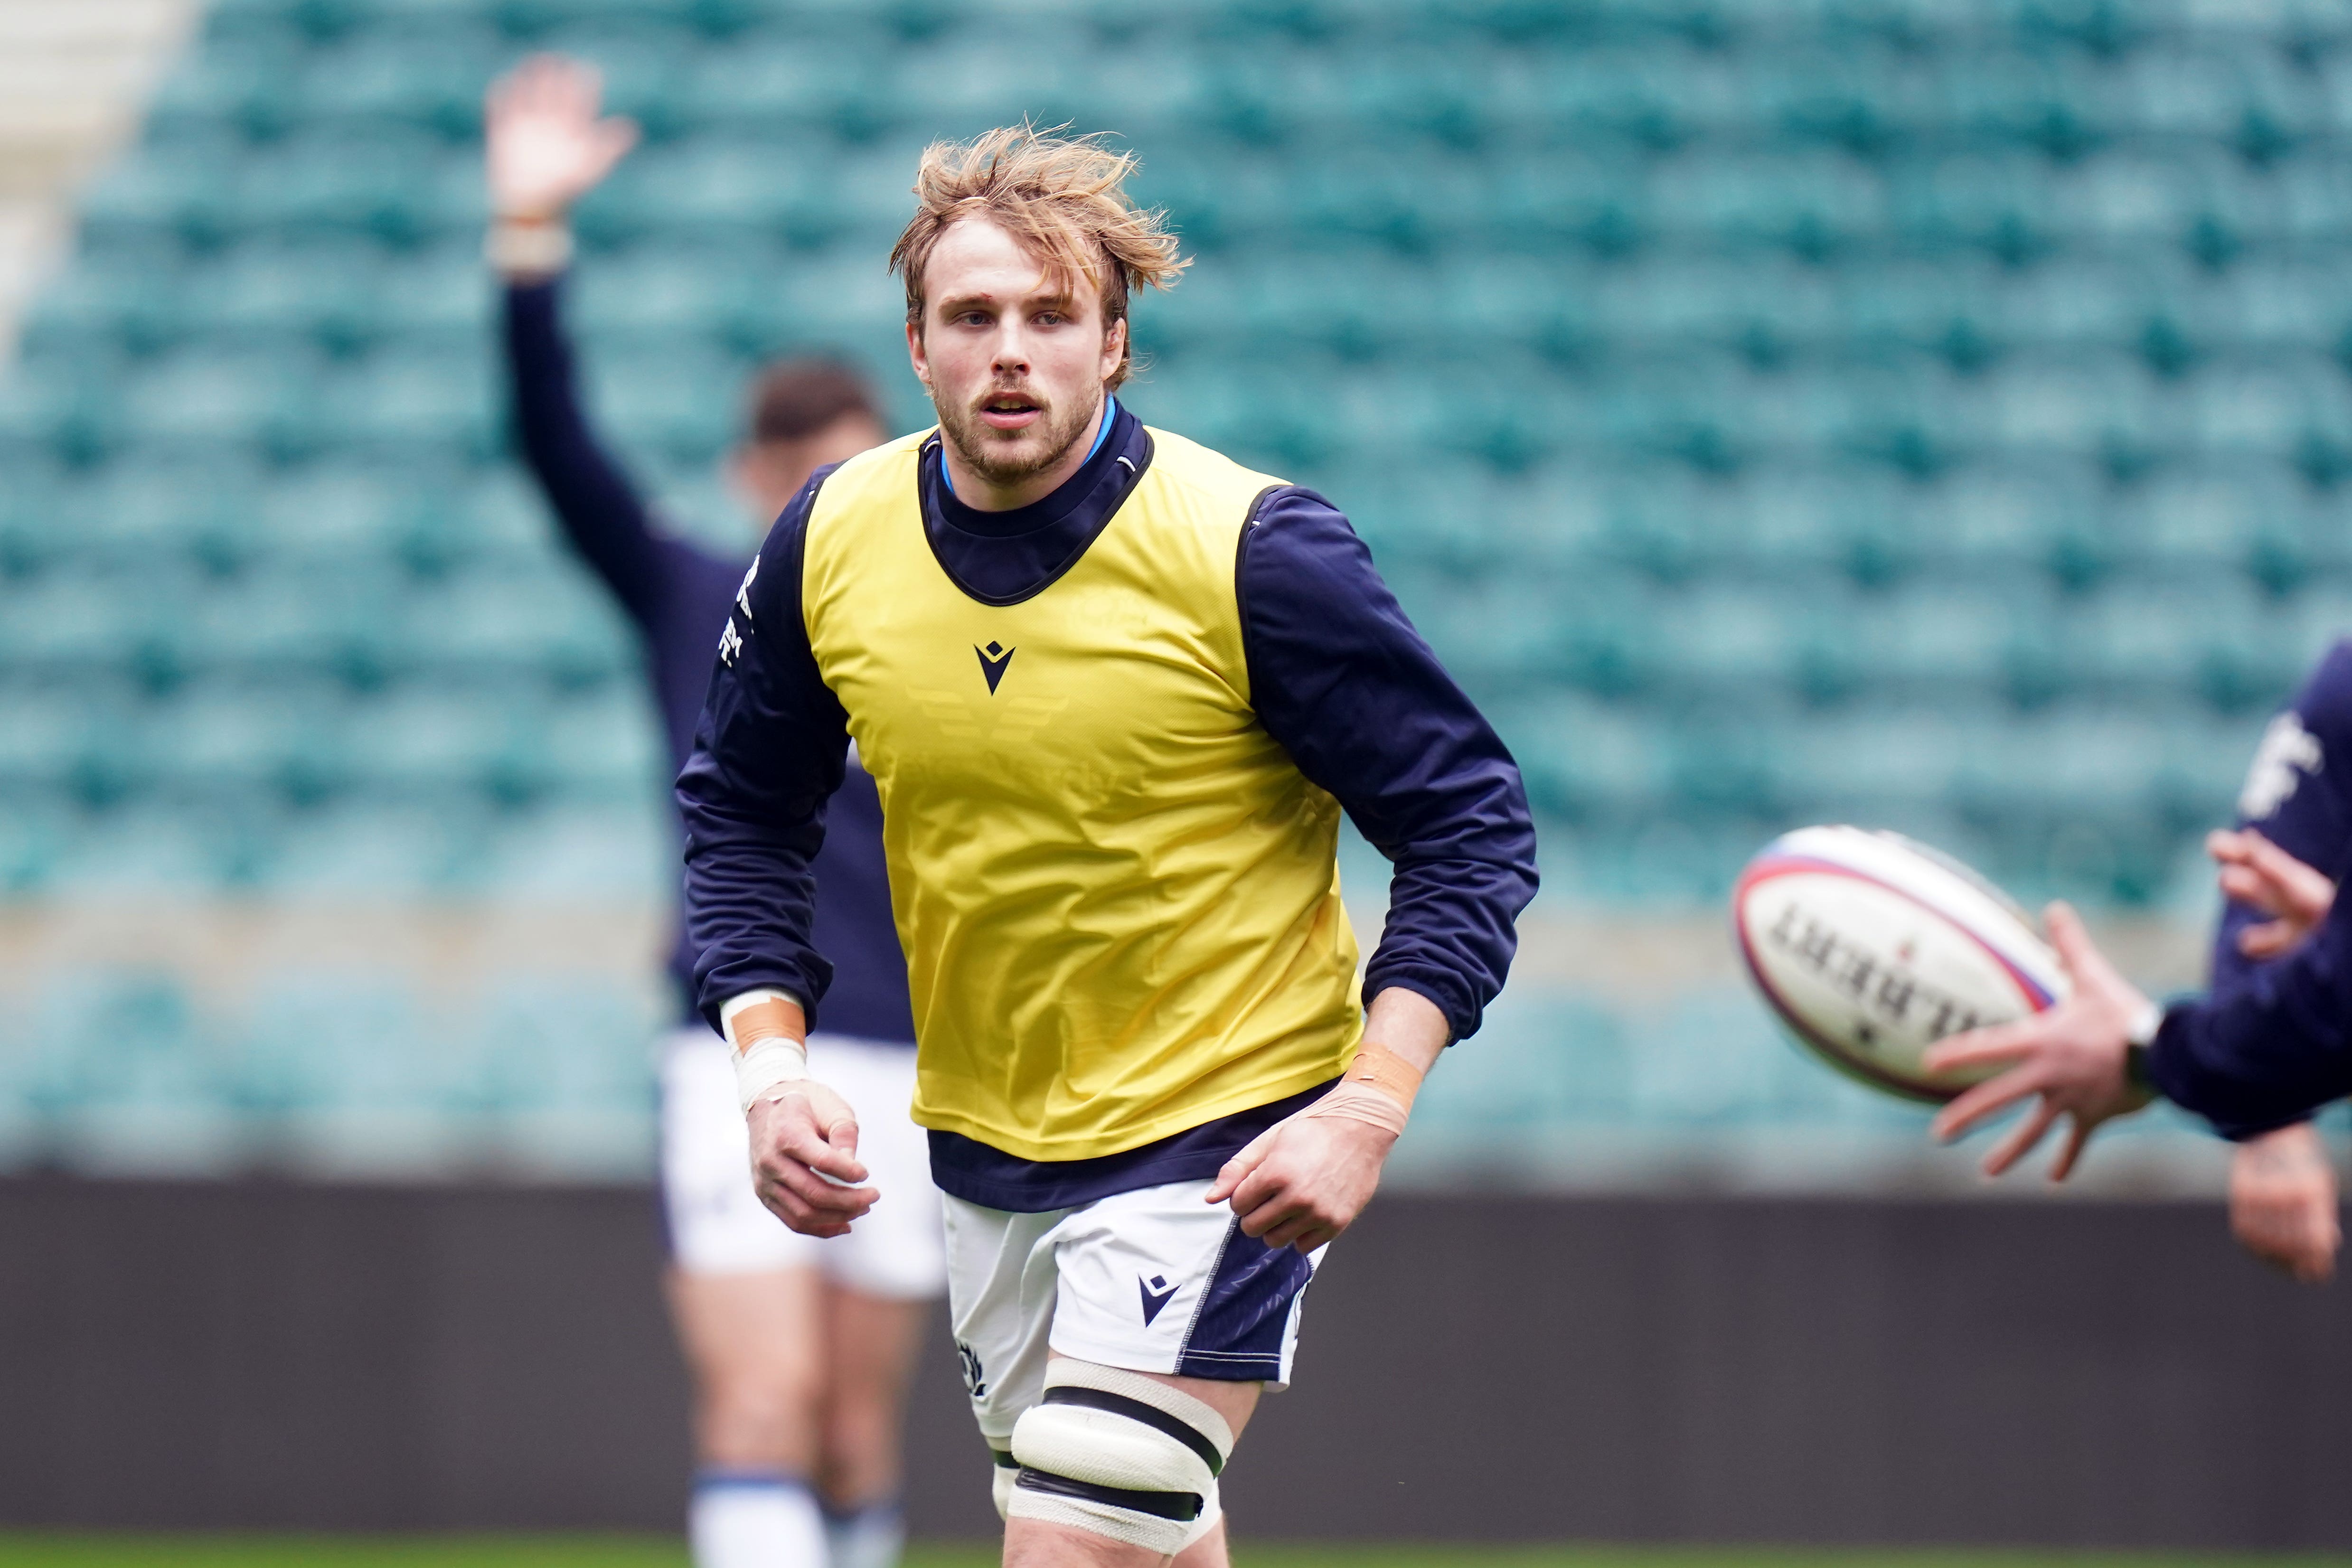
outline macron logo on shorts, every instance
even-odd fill
[[[1167,1282],[1163,1275],[1155,1274],[1149,1281],[1139,1279],[1142,1307],[1143,1322],[1149,1327],[1177,1292],[1180,1287]]]

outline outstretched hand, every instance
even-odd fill
[[[2233,1234],[2248,1252],[2305,1283],[2319,1283],[2330,1277],[2340,1241],[2337,1183],[2327,1152],[2314,1126],[2305,1122],[2239,1144],[2233,1153],[2230,1184],[2230,1211]]]
[[[602,78],[593,67],[564,57],[544,54],[531,57],[492,85],[486,100],[486,162],[491,209],[499,218],[541,223],[562,217],[576,201],[601,182],[639,139],[638,126],[625,118],[599,117]]]
[[[2040,1101],[2019,1126],[1989,1153],[1982,1167],[1990,1176],[2004,1173],[2038,1145],[2062,1115],[2070,1119],[2069,1136],[2049,1175],[2062,1181],[2073,1171],[2093,1131],[2103,1122],[2144,1107],[2152,1097],[2128,1081],[2127,1054],[2132,1028],[2152,1005],[2093,946],[2077,914],[2064,903],[2053,903],[2044,913],[2045,923],[2063,969],[2073,983],[2071,995],[2052,1008],[2028,1018],[1954,1036],[1927,1051],[1923,1061],[1931,1072],[1997,1065],[2010,1070],[1961,1093],[1936,1117],[1931,1129],[1939,1140],[1950,1141],[1995,1113],[2032,1095]]]
[[[2251,906],[2271,918],[2242,930],[2237,938],[2240,952],[2251,959],[2266,960],[2290,953],[2326,917],[2336,894],[2335,883],[2324,873],[2287,853],[2254,829],[2212,831],[2206,840],[2207,853],[2220,865],[2220,887],[2230,900]]]
[[[817,1237],[841,1236],[879,1199],[877,1189],[864,1186],[869,1172],[856,1156],[859,1133],[855,1113],[838,1093],[812,1079],[794,1081],[752,1104],[748,1114],[755,1188],[762,1204],[796,1233]]]

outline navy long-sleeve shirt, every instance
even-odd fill
[[[2352,1092],[2352,900],[2338,899],[2319,928],[2292,954],[2257,968],[2236,990],[2169,1008],[2147,1058],[2150,1079],[2160,1092],[2234,1138],[2252,1136],[2304,1119],[2324,1104]]]
[[[1395,985],[1422,993],[1442,1009],[1456,1040],[1472,1034],[1504,980],[1516,946],[1515,919],[1537,889],[1534,831],[1517,770],[1507,750],[1407,620],[1344,517],[1313,491],[1281,486],[1260,497],[1235,561],[1244,643],[1255,715],[1307,778],[1330,792],[1394,868],[1388,923],[1366,968],[1366,996]],[[820,473],[785,511],[764,546],[750,592],[750,621],[765,630],[716,674],[694,755],[678,780],[688,839],[687,918],[705,1016],[744,989],[774,985],[816,1000],[826,992],[826,965],[810,934],[805,867],[825,836],[825,801],[846,742],[846,715],[818,675],[799,604],[803,541]],[[1151,459],[1150,433],[1122,407],[1092,457],[1049,497],[1014,511],[982,512],[957,500],[946,480],[935,437],[923,451],[920,490],[925,527],[940,562],[964,592],[989,601],[1028,594],[1068,569],[1117,511]],[[1154,1162],[1151,1182],[1210,1174],[1246,1138],[1238,1124],[1224,1137],[1179,1137],[1101,1162]],[[941,1142],[970,1143],[934,1133],[934,1166],[945,1187],[1001,1207],[1022,1174],[1010,1169],[960,1180],[942,1167]],[[1061,1201],[1085,1201],[1065,1184]]]
[[[2204,1001],[2172,1009],[2150,1058],[2150,1074],[2168,1097],[2206,1117],[2222,1135],[2241,1140],[2299,1120],[2327,1101],[2352,1091],[2352,1061],[2343,1030],[2342,977],[2352,955],[2333,917],[2294,954],[2269,960],[2250,959],[2237,946],[2242,932],[2269,917],[2252,906],[2225,899],[2214,942],[2210,995]],[[2340,881],[2352,858],[2352,643],[2338,643],[2327,652],[2295,697],[2266,728],[2237,806],[2239,825],[2256,829],[2288,853]]]
[[[704,549],[657,527],[638,493],[591,430],[580,403],[572,360],[561,321],[559,282],[509,287],[505,298],[505,335],[516,437],[570,544],[612,591],[639,632],[674,775],[689,756],[716,646],[747,563]],[[839,969],[828,1026],[835,1032],[879,1041],[912,1043],[913,1030],[907,977],[889,902],[878,797],[871,779],[853,767],[835,802],[835,831],[813,865],[815,936]],[[681,927],[668,962],[691,1017],[692,954]]]

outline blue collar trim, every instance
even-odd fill
[[[1089,449],[1087,461],[1090,461],[1101,449],[1118,417],[1118,406],[1114,396],[1107,394],[1095,439]]]
[[[1089,449],[1085,462],[1090,462],[1099,453],[1118,418],[1118,407],[1115,396],[1107,394],[1094,441]],[[940,464],[940,476],[950,497],[955,497],[951,476],[942,456]]]

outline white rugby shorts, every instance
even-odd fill
[[[1327,1248],[1307,1256],[1244,1237],[1230,1206],[1203,1201],[1212,1182],[1203,1178],[1135,1189],[1073,1207],[1036,1213],[1006,1212],[949,1197],[945,1200],[950,1318],[966,1385],[981,1430],[992,1448],[1007,1449],[1014,1423],[1041,1396],[1048,1352],[1118,1369],[1234,1381],[1261,1381],[1276,1391],[1289,1382],[1305,1291]]]
[[[664,1209],[672,1259],[687,1273],[722,1275],[814,1267],[842,1286],[881,1297],[916,1300],[938,1295],[945,1283],[940,1196],[930,1178],[927,1137],[908,1115],[916,1083],[913,1048],[817,1032],[808,1041],[811,1075],[843,1095],[859,1118],[859,1154],[882,1197],[844,1237],[824,1239],[798,1236],[760,1203],[752,1185],[748,1127],[739,1103],[731,1054],[722,1038],[698,1024],[675,1031],[666,1044],[662,1067],[661,1157]]]

